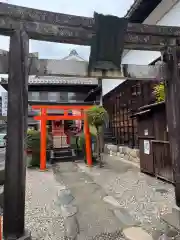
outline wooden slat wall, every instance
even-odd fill
[[[153,93],[153,88],[156,82],[148,81],[141,82],[143,81],[128,80],[123,83],[103,99],[104,105],[108,112],[110,121],[109,122],[109,127],[116,138],[117,144],[122,145],[126,145],[130,147],[138,147],[139,143],[138,144],[137,129],[137,123],[136,118],[131,118],[132,114],[136,112],[138,108],[144,105],[153,103],[155,100]]]

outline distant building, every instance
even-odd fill
[[[100,102],[100,98],[102,87],[98,80],[94,78],[88,78],[66,77],[58,77],[46,76],[42,77],[34,76],[29,76],[28,99],[29,104],[28,115],[28,124],[29,128],[39,128],[39,122],[34,120],[34,116],[39,114],[39,112],[32,110],[31,105],[62,105],[66,104],[73,105],[81,105],[86,103],[84,102],[92,102],[92,105],[95,101],[98,105]],[[65,60],[84,61],[84,59],[80,57],[76,51],[72,50],[68,56],[62,59]],[[1,81],[1,85],[4,89],[8,91],[8,79],[2,78]],[[49,121],[48,124],[53,133],[53,129],[58,128],[57,121]],[[59,110],[48,110],[48,115],[61,115],[63,111]],[[63,125],[60,126],[63,127]]]

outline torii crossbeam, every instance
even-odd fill
[[[24,140],[26,136],[27,124],[28,94],[29,54],[29,47],[28,49],[29,38],[39,40],[90,46],[92,41],[92,38],[96,33],[94,26],[94,19],[85,17],[75,16],[45,11],[0,3],[0,34],[11,37],[9,56],[7,60],[9,64],[6,67],[9,74],[8,87],[8,141],[6,155],[6,172],[4,202],[4,232],[5,240],[15,236],[18,239],[30,239],[30,235],[26,235],[24,229],[24,214],[25,192],[25,172],[26,168],[24,154]],[[179,48],[180,32],[180,27],[155,26],[149,25],[129,23],[126,31],[124,49],[149,50],[161,51],[164,61],[167,75],[165,77],[167,89],[166,97],[167,115],[169,130],[169,136],[174,169],[175,191],[177,205],[180,206],[180,113],[179,109],[180,103],[180,87],[178,63],[180,62],[180,52]],[[36,59],[39,65],[43,67],[43,62]],[[50,67],[45,64],[46,68],[50,74]],[[110,74],[109,78],[117,77]],[[5,66],[0,68],[4,72]],[[85,69],[84,65],[81,70]]]

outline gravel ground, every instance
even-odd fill
[[[64,229],[63,218],[61,214],[60,208],[57,203],[57,197],[58,191],[62,190],[63,186],[56,182],[56,181],[51,170],[45,172],[41,172],[38,170],[31,170],[27,169],[26,193],[26,228],[31,231],[33,239],[44,240],[64,240]]]
[[[115,160],[108,156],[104,156],[105,164],[104,168],[94,167],[90,170],[84,166],[80,163],[77,164],[81,169],[89,174],[95,182],[101,186],[109,196],[113,196],[119,203],[121,208],[126,209],[137,221],[141,222],[141,226],[149,232],[152,233],[156,229],[162,230],[166,227],[165,224],[160,221],[160,216],[169,213],[175,205],[174,189],[172,185],[164,182],[155,178],[149,176],[140,172],[139,173],[139,169],[129,164],[124,163],[119,160]]]

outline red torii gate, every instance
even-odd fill
[[[32,106],[32,109],[39,109],[41,113],[40,117],[39,115],[34,117],[35,120],[39,120],[41,121],[41,125],[40,129],[41,131],[40,144],[40,169],[45,171],[46,167],[46,121],[49,120],[84,120],[85,143],[86,147],[86,155],[88,166],[91,166],[92,164],[91,144],[90,134],[88,121],[87,120],[87,115],[83,112],[86,110],[90,108],[92,106],[87,105],[83,106],[84,105],[75,106],[71,106],[63,105],[59,106],[51,105],[36,105]],[[64,111],[63,115],[53,116],[51,116],[47,115],[47,110],[49,109],[60,109]],[[81,111],[81,115],[77,116],[68,115],[68,110],[79,110]]]

